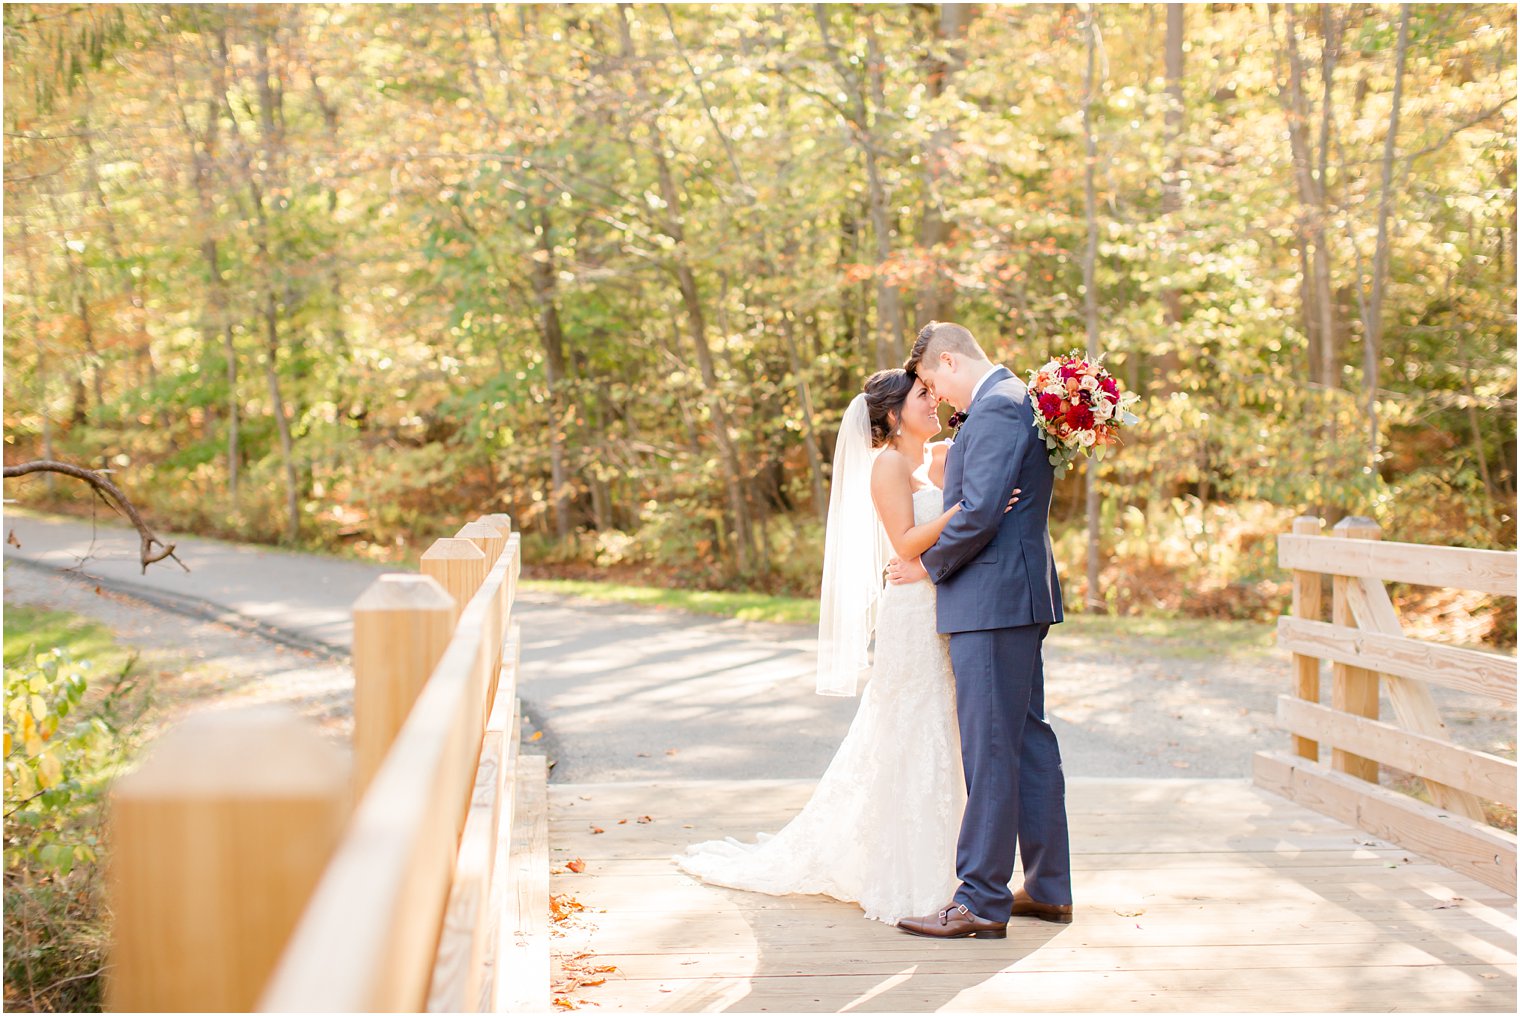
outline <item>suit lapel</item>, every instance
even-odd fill
[[[976,403],[982,400],[996,384],[1013,377],[1012,372],[1005,367],[1000,366],[991,371],[974,398],[967,411],[969,415]]]

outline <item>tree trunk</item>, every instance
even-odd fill
[[[1087,59],[1082,110],[1086,152],[1084,183],[1084,203],[1087,231],[1087,240],[1083,261],[1084,301],[1087,335],[1087,355],[1091,360],[1101,353],[1095,286],[1095,273],[1098,239],[1096,216],[1095,171],[1097,152],[1092,116],[1092,107],[1095,95],[1098,34],[1095,22],[1096,8],[1089,5],[1086,21]],[[1106,607],[1100,586],[1101,548],[1101,507],[1097,479],[1098,461],[1089,457],[1086,465],[1087,579],[1086,610],[1100,614]]]
[[[650,99],[637,61],[626,4],[619,4],[622,55],[629,61],[642,107],[649,112],[653,151],[661,196],[665,204],[665,217],[660,227],[675,241],[674,267],[691,338],[708,398],[714,439],[719,448],[733,525],[735,558],[738,570],[745,573],[750,569],[752,554],[750,526],[742,485],[742,473],[737,450],[730,430],[729,415],[716,373],[698,284],[691,266],[684,233],[682,201],[666,153],[666,145],[658,119],[658,113]]]
[[[276,252],[263,190],[246,146],[239,139],[237,147],[252,207],[255,228],[253,234],[263,272],[263,311],[265,338],[265,375],[281,447],[283,466],[286,477],[286,540],[293,543],[299,538],[301,481],[293,450],[293,435],[285,406],[278,370],[280,340],[278,324],[279,306],[276,279]],[[273,172],[278,163],[279,121],[273,106],[277,94],[271,86],[267,46],[260,28],[256,33],[256,55],[258,62],[260,114],[269,171]],[[228,54],[225,30],[217,37],[216,62],[222,111],[236,131],[237,121],[232,112],[227,72]]]
[[[555,260],[551,221],[546,209],[540,208],[537,213],[536,230],[538,246],[533,265],[532,282],[539,313],[539,332],[545,355],[545,378],[549,390],[548,414],[551,473],[550,501],[557,539],[563,542],[570,538],[571,530],[568,471],[565,452],[564,415],[562,401],[566,369],[562,327],[557,305]]]
[[[1480,415],[1477,406],[1477,400],[1472,379],[1472,364],[1468,360],[1464,365],[1464,392],[1466,396],[1468,421],[1472,436],[1475,455],[1481,480],[1483,484],[1487,511],[1490,518],[1494,515],[1494,486],[1487,460],[1487,454],[1482,435]]]
[[[21,252],[27,283],[26,316],[32,332],[36,355],[36,374],[37,412],[41,422],[42,458],[51,461],[55,459],[53,444],[53,427],[49,403],[50,377],[49,364],[51,357],[43,345],[40,317],[37,310],[43,303],[37,275],[28,218],[21,196],[23,192],[19,192],[12,202],[18,222]],[[43,478],[49,499],[56,495],[56,477],[52,471],[46,471]]]
[[[884,266],[891,256],[892,242],[888,211],[888,194],[881,174],[878,156],[879,146],[872,119],[871,104],[879,112],[885,105],[881,55],[875,29],[874,15],[869,11],[863,12],[867,45],[867,72],[864,78],[850,70],[832,37],[826,5],[814,4],[814,13],[825,48],[851,103],[850,132],[861,151],[867,175],[867,203],[873,230],[877,312],[874,351],[877,369],[900,364],[904,358],[902,336],[902,310],[898,293],[885,277]]]
[[[876,131],[867,127],[866,103],[863,95],[860,100],[862,143],[865,153],[876,259],[878,345],[877,350],[878,367],[896,366],[904,360],[902,308],[898,291],[885,275],[884,269],[892,254],[892,231],[888,219],[888,196],[878,163]],[[882,60],[874,24],[874,15],[867,11],[865,15],[870,89],[873,104],[878,116],[885,103],[883,91]]]
[[[1410,5],[1402,4],[1401,10],[1390,117],[1385,141],[1373,270],[1372,293],[1368,306],[1369,318],[1364,339],[1364,380],[1369,439],[1369,466],[1374,470],[1378,469],[1380,445],[1377,399],[1382,338],[1382,309],[1390,252],[1388,229],[1393,199],[1392,188],[1403,87],[1403,79],[1409,42]]]
[[[1328,388],[1339,388],[1341,341],[1336,329],[1330,253],[1327,240],[1330,217],[1329,198],[1328,159],[1334,120],[1333,111],[1333,79],[1339,52],[1340,29],[1337,23],[1333,5],[1325,4],[1319,8],[1323,38],[1321,69],[1322,86],[1321,115],[1317,178],[1317,215],[1315,219],[1316,287],[1320,295],[1320,327],[1323,338],[1321,349],[1321,372]]]
[[[821,456],[815,429],[815,412],[806,373],[798,352],[791,313],[783,310],[781,314],[781,334],[787,351],[789,367],[794,377],[802,412],[804,445],[808,460],[815,513],[821,523],[827,520],[827,498],[824,485]]]
[[[933,267],[933,277],[921,284],[917,293],[915,322],[950,319],[954,313],[954,290],[940,266],[941,247],[950,240],[951,230],[942,213],[943,207],[942,189],[947,155],[954,142],[954,131],[940,122],[932,131],[922,165],[925,190],[924,213],[920,222],[918,244]],[[925,78],[931,100],[943,95],[955,74],[963,64],[962,41],[974,8],[960,3],[943,3],[930,10],[936,40],[946,51],[946,58],[929,57],[925,62]]]
[[[131,308],[130,323],[133,350],[141,372],[139,380],[143,385],[156,386],[157,369],[146,324],[146,311],[139,287],[126,261],[125,252],[121,244],[99,174],[95,150],[90,139],[91,132],[86,119],[79,133],[79,139],[84,151],[84,165],[87,183],[94,201],[100,212],[108,249],[117,268]],[[159,406],[157,413],[161,426],[168,431],[168,415],[166,410]]]
[[[1183,86],[1184,64],[1185,4],[1169,2],[1166,6],[1165,64],[1167,102],[1164,119],[1166,166],[1162,179],[1162,213],[1172,219],[1171,231],[1174,244],[1180,244],[1182,233],[1177,220],[1182,209],[1182,189],[1181,180],[1183,169],[1182,134],[1185,110]],[[1161,293],[1168,345],[1161,355],[1154,387],[1161,392],[1175,391],[1175,380],[1180,369],[1180,351],[1177,327],[1182,319],[1180,290],[1173,285]]]
[[[240,465],[240,404],[238,392],[238,361],[230,314],[230,300],[220,266],[219,245],[213,231],[217,219],[213,194],[214,169],[219,136],[220,106],[213,94],[206,97],[207,128],[204,137],[197,137],[180,98],[176,60],[172,47],[167,50],[170,75],[175,95],[175,109],[191,156],[199,217],[197,227],[201,234],[200,250],[207,277],[207,294],[201,325],[204,346],[209,349],[216,345],[218,335],[224,350],[227,387],[227,490],[229,499],[235,508],[239,499]],[[225,78],[219,75],[217,94],[225,94]],[[220,32],[220,50],[225,51],[225,29]]]
[[[264,315],[266,342],[265,371],[272,411],[277,426],[286,478],[286,540],[290,543],[297,542],[300,532],[300,508],[299,503],[300,479],[293,452],[293,436],[289,420],[286,414],[278,372],[277,360],[280,347],[278,331],[278,309],[276,296],[272,288],[266,288]]]
[[[70,276],[74,311],[78,322],[88,370],[81,372],[76,380],[76,401],[74,416],[77,423],[86,423],[89,417],[88,402],[84,397],[83,377],[88,374],[96,408],[104,406],[103,383],[104,365],[95,341],[94,321],[88,299],[89,277],[83,266],[65,240],[63,252]],[[66,236],[67,231],[55,196],[49,191],[48,198],[60,235]]]
[[[1328,206],[1324,180],[1316,174],[1316,161],[1308,134],[1308,106],[1304,89],[1305,71],[1298,44],[1298,30],[1292,4],[1286,4],[1285,46],[1288,60],[1288,91],[1282,98],[1286,113],[1295,182],[1300,202],[1298,229],[1310,272],[1300,280],[1305,303],[1305,320],[1309,323],[1311,352],[1310,379],[1329,388],[1337,387],[1339,379],[1338,354],[1334,325],[1331,265],[1326,233]],[[1322,134],[1328,139],[1332,113],[1327,109],[1322,112]],[[1323,71],[1327,76],[1333,73],[1333,56]]]

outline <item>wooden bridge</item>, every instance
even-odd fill
[[[840,1012],[845,1011],[1439,1011],[1512,1010],[1515,990],[1515,910],[1512,896],[1238,780],[1080,779],[1068,784],[1077,918],[1070,926],[1015,920],[1005,941],[928,941],[864,919],[859,908],[818,897],[774,897],[707,887],[674,869],[668,858],[691,841],[777,828],[808,799],[811,781],[569,785],[551,787],[552,890],[584,907],[562,924],[554,946],[559,997],[606,1011]],[[585,865],[578,875],[564,865],[576,857]],[[653,811],[653,822],[638,825],[634,816]]]
[[[1349,540],[1378,534],[1358,519],[1322,537],[1318,520],[1301,520],[1280,542],[1280,562],[1295,573],[1294,610],[1279,638],[1295,655],[1295,683],[1279,704],[1287,751],[1259,756],[1255,781],[1087,779],[1069,782],[1077,921],[1067,926],[1015,921],[1005,941],[930,942],[863,919],[858,908],[819,897],[772,897],[703,886],[674,868],[669,857],[692,841],[778,829],[807,800],[813,782],[784,780],[547,785],[543,758],[523,755],[517,735],[517,638],[511,618],[519,549],[505,516],[485,516],[424,554],[424,575],[384,576],[354,604],[355,737],[352,761],[290,718],[254,709],[195,717],[165,736],[113,792],[110,879],[117,934],[107,1004],[130,1010],[411,1011],[545,1011],[585,1007],[632,1011],[1367,1011],[1512,1011],[1515,997],[1515,837],[1489,821],[1515,806],[1515,761],[1451,745],[1426,685],[1455,686],[1515,706],[1515,659],[1403,637],[1383,579],[1515,594],[1516,554]],[[1422,801],[1381,785],[1380,766],[1423,779]]]

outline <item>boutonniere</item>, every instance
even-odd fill
[[[969,414],[969,410],[959,410],[952,413],[948,419],[947,424],[953,434],[958,432],[959,428],[964,424]]]

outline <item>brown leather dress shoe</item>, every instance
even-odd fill
[[[1061,905],[1041,903],[1031,898],[1021,886],[1014,894],[1011,916],[1031,917],[1055,923],[1070,924],[1073,920],[1073,906],[1069,904]]]
[[[1006,938],[1006,923],[998,923],[979,918],[966,907],[952,902],[936,914],[917,918],[906,918],[898,922],[897,927],[906,932],[923,937],[944,938],[963,938],[967,937],[997,939]]]

